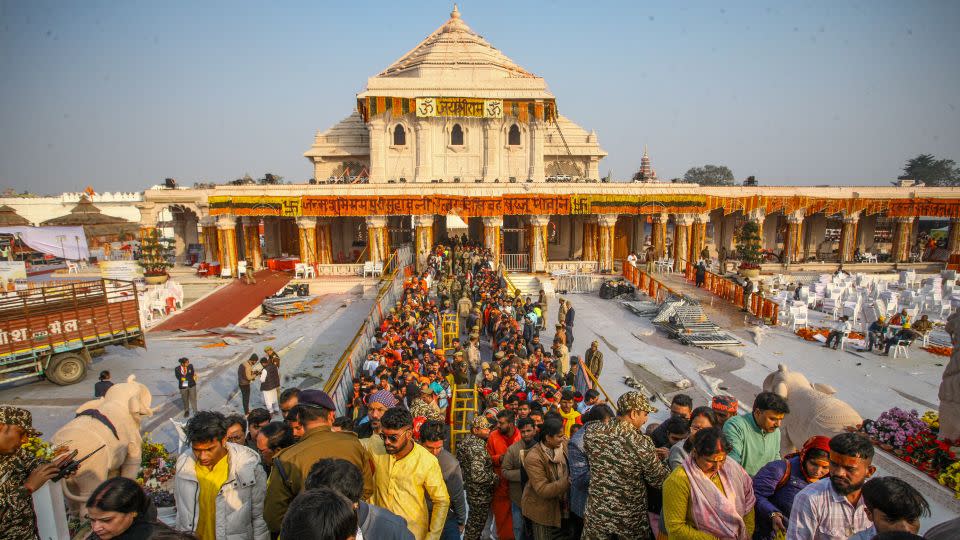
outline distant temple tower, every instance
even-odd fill
[[[652,167],[650,158],[649,158],[646,145],[644,145],[644,152],[642,157],[639,178],[635,179],[641,182],[658,182],[657,173]]]

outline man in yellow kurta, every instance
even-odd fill
[[[381,420],[381,436],[386,454],[374,454],[370,456],[375,468],[374,483],[375,487],[371,503],[386,508],[406,519],[409,529],[417,540],[439,540],[448,512],[450,500],[438,460],[433,454],[413,441],[413,419],[409,411],[398,406],[388,410]],[[426,500],[428,496],[432,503],[432,512],[427,511]]]

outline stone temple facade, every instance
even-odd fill
[[[399,182],[461,181],[540,182],[547,178],[572,179],[578,178],[599,179],[599,162],[606,154],[598,144],[596,133],[588,132],[557,112],[557,104],[544,79],[519,66],[475,32],[464,22],[455,6],[449,20],[402,57],[367,82],[366,89],[357,95],[357,110],[327,131],[318,133],[311,148],[304,154],[313,164],[316,181],[346,177],[365,177],[370,183]]]
[[[736,236],[746,222],[756,223],[767,260],[780,268],[800,263],[833,266],[871,259],[900,269],[917,261],[922,250],[921,220],[948,233],[938,261],[951,257],[960,260],[960,188],[906,185],[846,186],[711,186],[660,182],[644,149],[640,178],[631,183],[598,181],[599,162],[605,155],[595,136],[558,113],[557,102],[544,80],[514,63],[468,27],[455,8],[446,22],[413,49],[367,82],[366,89],[356,95],[357,111],[316,138],[305,155],[314,165],[315,180],[308,184],[217,186],[207,189],[149,189],[138,206],[143,231],[162,224],[164,211],[174,216],[178,246],[203,243],[203,258],[236,275],[239,260],[258,269],[275,259],[291,257],[315,267],[318,274],[353,274],[364,263],[384,263],[399,245],[411,245],[421,266],[433,241],[448,236],[447,220],[466,226],[467,235],[491,249],[496,263],[516,272],[614,272],[631,251],[663,259],[679,270],[705,252],[720,259],[734,251]]]

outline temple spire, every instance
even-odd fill
[[[460,13],[458,9],[458,6],[455,2],[453,9],[453,10],[450,14],[450,18],[453,19],[459,19],[460,17]]]

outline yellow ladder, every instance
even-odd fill
[[[459,319],[456,313],[447,313],[442,315],[442,321],[441,348],[445,351],[453,348],[453,340],[459,338]]]
[[[451,421],[450,452],[455,454],[457,441],[466,434],[471,432],[471,425],[475,414],[477,414],[478,402],[478,395],[475,387],[466,385],[451,385]]]

